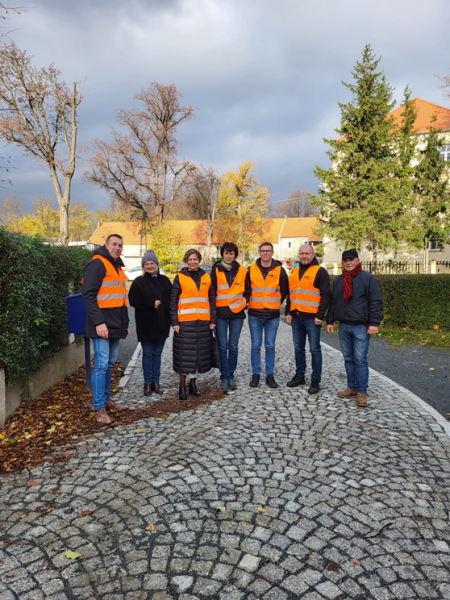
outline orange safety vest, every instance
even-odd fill
[[[106,268],[106,274],[103,279],[101,286],[97,293],[97,301],[99,308],[104,309],[115,308],[123,306],[128,306],[127,301],[127,297],[126,280],[125,275],[121,267],[118,268],[118,272],[109,260],[102,256],[96,255],[90,260],[101,260]],[[84,278],[80,281],[83,283]]]
[[[216,306],[219,307],[224,307],[228,306],[232,312],[237,313],[244,309],[246,305],[246,300],[244,297],[246,275],[247,271],[244,267],[240,266],[230,289],[226,276],[226,274],[222,271],[217,270],[217,283]]]
[[[210,321],[210,313],[209,290],[211,283],[211,277],[206,273],[201,277],[200,284],[200,289],[197,289],[197,285],[191,277],[181,273],[178,275],[181,288],[181,293],[178,302],[178,319],[180,322],[200,320],[203,321]]]
[[[309,313],[317,313],[320,301],[320,289],[314,287],[314,281],[318,271],[321,267],[317,264],[308,268],[299,281],[299,274],[300,268],[296,267],[291,274],[289,278],[289,283],[291,310],[296,310]]]
[[[265,280],[259,267],[255,263],[250,267],[251,295],[248,306],[251,309],[261,309],[265,308],[272,309],[280,309],[281,305],[281,295],[279,281],[280,280],[281,266],[276,267],[268,272]]]

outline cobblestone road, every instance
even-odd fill
[[[276,377],[281,389],[249,388],[249,328],[244,326],[237,377],[240,388],[222,401],[161,420],[145,420],[123,428],[103,431],[79,446],[68,464],[51,465],[0,478],[0,599],[84,599],[120,600],[215,599],[311,600],[348,598],[365,599],[450,598],[450,439],[432,415],[403,390],[379,375],[371,375],[369,409],[357,409],[353,401],[338,400],[336,391],[345,387],[342,359],[337,351],[325,347],[323,391],[311,398],[303,388],[290,389],[284,386],[293,372],[293,352],[290,329],[283,323],[278,333]],[[143,404],[141,368],[137,366],[120,398],[131,406]],[[178,380],[171,372],[170,343],[164,353],[164,387],[176,389]],[[67,549],[81,554],[72,560],[65,557]],[[29,487],[30,479],[41,484]]]

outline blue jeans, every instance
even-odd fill
[[[110,398],[110,391],[113,366],[117,359],[119,348],[120,338],[92,338],[94,353],[94,365],[92,375],[93,409],[96,411],[104,407],[106,403]]]
[[[279,317],[270,319],[265,319],[249,315],[248,319],[251,337],[251,359],[252,373],[256,375],[261,375],[261,350],[263,333],[264,331],[265,359],[265,366],[266,376],[273,375],[275,363],[275,342],[280,319]]]
[[[298,318],[292,317],[291,325],[292,325],[293,340],[295,352],[296,370],[296,375],[304,376],[306,368],[306,355],[305,351],[306,337],[308,337],[312,363],[312,374],[311,379],[321,382],[322,362],[322,356],[320,342],[320,336],[321,326],[314,323],[314,318]]]
[[[345,361],[345,365],[347,376],[347,387],[355,391],[366,394],[369,380],[369,373],[367,357],[369,348],[370,336],[367,332],[368,327],[364,325],[351,325],[343,323],[339,323],[339,339],[343,356]]]
[[[150,384],[154,382],[159,382],[161,367],[161,357],[166,340],[166,336],[162,336],[156,340],[145,342],[140,342],[143,350],[142,359],[142,365],[144,376],[144,381],[146,384]]]
[[[231,377],[234,377],[234,373],[237,365],[238,355],[238,344],[244,320],[243,318],[234,318],[230,319],[222,318],[217,318],[216,330],[220,353],[221,373],[220,380],[227,380]]]

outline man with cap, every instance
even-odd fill
[[[370,336],[378,333],[383,304],[379,285],[375,277],[370,273],[363,270],[356,249],[351,249],[343,251],[342,258],[343,274],[337,277],[334,282],[330,306],[326,318],[328,333],[332,333],[334,329],[333,325],[335,321],[339,321],[339,338],[347,375],[347,389],[336,394],[342,398],[356,397],[356,405],[363,407],[367,407],[367,400],[366,396],[369,377],[368,363],[367,358],[370,340]]]
[[[117,234],[112,234],[107,237],[105,244],[96,250],[93,257],[85,268],[82,284],[82,296],[86,311],[86,335],[92,339],[94,351],[94,366],[92,374],[93,407],[96,420],[101,424],[111,424],[106,408],[118,411],[127,410],[126,406],[116,404],[110,397],[112,370],[118,354],[120,339],[126,338],[129,333],[129,321],[127,307],[127,292],[124,274],[122,268],[124,264],[120,257],[123,249],[123,237]]]

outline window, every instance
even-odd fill
[[[440,251],[444,248],[442,246],[439,242],[433,241],[431,241],[430,244],[430,251]]]
[[[290,242],[287,242],[287,248],[290,249],[292,248],[292,242],[288,241]]]
[[[450,145],[445,145],[438,148],[441,156],[444,161],[449,162],[450,162]]]

